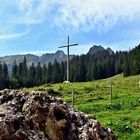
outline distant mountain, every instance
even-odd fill
[[[114,53],[114,51],[110,48],[109,47],[105,50],[108,51],[110,55],[113,55]]]
[[[18,63],[22,62],[24,57],[26,57],[28,63],[30,66],[31,62],[33,62],[38,63],[39,61],[39,57],[35,55],[29,54],[25,55],[13,55],[2,57],[0,57],[0,61],[3,63],[4,62],[9,65],[14,63],[15,60],[17,64]]]
[[[88,54],[94,55],[95,54],[99,52],[105,52],[109,54],[110,55],[112,55],[114,53],[111,48],[107,47],[109,48],[106,49],[100,45],[92,45],[94,46],[90,48],[88,52]]]
[[[47,65],[50,61],[52,64],[55,60],[56,58],[57,62],[59,62],[66,61],[67,57],[67,55],[62,51],[58,51],[55,53],[48,53],[44,54],[41,56],[40,57],[32,54],[20,55],[12,55],[8,56],[0,57],[0,62],[2,63],[6,63],[8,65],[9,69],[10,70],[11,70],[13,63],[16,62],[18,64],[23,61],[23,58],[26,57],[27,62],[27,66],[30,66],[33,62],[36,66],[39,61],[42,65],[45,64]],[[71,58],[75,55],[70,55],[70,59],[73,59]]]
[[[104,51],[105,50],[102,46],[92,45],[94,46],[90,48],[88,54],[91,54],[92,55],[100,51]]]
[[[41,56],[40,57],[32,54],[20,55],[12,55],[1,57],[0,58],[0,62],[3,63],[5,62],[8,66],[9,70],[11,71],[13,63],[16,62],[18,64],[23,61],[23,58],[26,57],[27,62],[27,66],[30,66],[33,62],[36,66],[39,61],[42,65],[44,64],[48,65],[49,62],[53,63],[55,60],[56,58],[57,62],[59,62],[66,61],[67,59],[67,55],[62,51],[59,50],[54,53],[48,53],[44,54]],[[94,46],[90,48],[88,52],[88,54],[94,55],[95,54],[99,52],[104,51],[110,55],[112,55],[114,52],[109,48],[105,49],[105,48],[99,45],[100,46],[94,45],[92,45]],[[70,59],[72,59],[74,56],[75,55],[70,55]]]
[[[64,52],[59,50],[60,51],[58,51],[54,53],[48,53],[44,54],[40,57],[39,58],[39,62],[42,64],[48,64],[49,62],[53,63],[55,60],[56,58],[57,62],[59,62],[66,61],[67,57],[67,56]],[[70,55],[70,59],[73,59],[71,58],[75,55]]]

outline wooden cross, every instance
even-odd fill
[[[59,48],[63,48],[67,47],[67,82],[69,82],[69,47],[75,46],[79,44],[69,44],[69,35],[68,37],[68,44],[64,46],[60,46]]]

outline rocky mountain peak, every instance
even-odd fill
[[[65,55],[65,53],[61,50],[59,50],[55,52],[55,54],[60,55]]]
[[[93,45],[93,47],[91,47],[88,53],[89,54],[93,55],[99,52],[105,52],[110,54],[108,55],[112,55],[114,53],[112,49],[108,47],[107,49],[106,49],[100,45]]]
[[[110,55],[114,54],[114,52],[109,46],[106,50],[108,51]]]
[[[100,45],[93,45],[93,47],[91,47],[88,53],[89,54],[93,55],[94,54],[101,51],[105,51],[105,49]]]

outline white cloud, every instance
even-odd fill
[[[16,3],[18,7],[18,8],[22,15],[23,16],[19,17],[18,18],[15,22],[20,24],[24,24],[29,25],[42,23],[43,22],[47,19],[46,14],[49,13],[49,12],[55,3],[54,4],[53,0],[52,1],[44,0],[20,0]]]
[[[10,34],[0,34],[0,40],[6,39],[10,39],[20,37],[25,35],[29,33],[29,31],[25,31],[25,32],[16,33]]]
[[[60,5],[56,19],[56,24],[63,25],[68,25],[72,26],[76,28],[87,25],[89,29],[94,28],[108,29],[110,28],[121,19],[122,20],[131,21],[140,16],[140,9],[139,11],[140,5],[140,1],[138,0],[93,0],[69,0],[69,2],[61,0],[59,1]]]
[[[52,1],[46,0],[15,0],[13,1],[5,0],[0,7],[1,11],[0,12],[0,21],[3,23],[0,23],[0,27],[1,29],[4,25],[8,27],[8,31],[10,27],[12,31],[18,32],[17,27],[19,25],[24,25],[26,30],[26,27],[42,23],[48,23],[47,21],[51,19],[51,23],[55,26],[66,27],[73,27],[70,29],[79,29],[79,28],[86,31],[93,30],[101,31],[102,30],[108,30],[112,28],[118,21],[122,20],[125,22],[132,21],[139,18],[140,16],[140,1],[138,0],[85,0],[68,0],[70,1],[64,0],[50,0]]]

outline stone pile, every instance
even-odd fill
[[[7,90],[0,91],[0,140],[115,140],[117,139],[111,130],[107,128],[102,127],[96,119],[92,118],[77,110],[71,110],[71,108],[60,99],[57,99],[48,95],[47,93],[43,92],[31,92],[31,93],[13,90]]]

